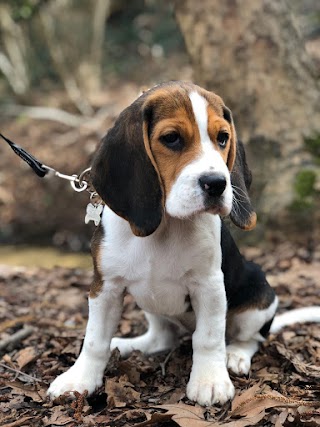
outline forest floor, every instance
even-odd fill
[[[182,337],[180,346],[169,354],[147,356],[134,351],[128,359],[121,359],[116,349],[108,365],[104,385],[91,397],[80,395],[73,401],[65,396],[53,402],[46,397],[46,391],[51,381],[73,363],[80,350],[87,318],[87,295],[92,275],[90,271],[57,267],[50,270],[0,266],[0,356],[0,425],[8,427],[30,426],[159,426],[203,427],[226,426],[230,427],[261,426],[320,426],[320,325],[310,324],[297,324],[269,337],[254,357],[250,375],[246,377],[231,376],[236,388],[236,396],[232,403],[208,408],[203,408],[189,401],[184,394],[190,371],[192,351],[190,337]],[[313,250],[282,244],[270,253],[254,248],[244,250],[246,256],[262,265],[279,297],[280,303],[279,312],[302,306],[320,304],[319,280],[320,262],[320,246]],[[139,334],[145,330],[145,319],[128,294],[125,298],[125,307],[118,333],[124,337]]]

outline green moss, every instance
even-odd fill
[[[294,199],[290,206],[290,210],[295,213],[305,213],[310,210],[314,207],[313,202],[314,201],[310,200]]]
[[[294,187],[295,192],[298,197],[298,198],[303,200],[313,195],[315,192],[316,175],[314,171],[306,169],[298,172],[298,173],[295,180]]]
[[[315,197],[316,191],[315,186],[317,177],[315,171],[308,169],[303,169],[297,173],[294,184],[294,188],[295,196],[290,206],[290,210],[296,213],[301,213],[305,214],[307,211],[311,211],[315,206]]]
[[[320,134],[317,134],[317,135],[306,137],[304,141],[307,149],[315,158],[317,163],[320,163]]]

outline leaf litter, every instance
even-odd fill
[[[91,397],[76,392],[74,400],[67,396],[62,396],[53,402],[46,397],[46,390],[53,379],[73,364],[81,348],[87,319],[87,299],[92,273],[78,269],[56,268],[51,270],[18,268],[0,266],[0,344],[6,342],[0,353],[0,425],[8,427],[29,426],[85,426],[149,426],[212,427],[216,426],[243,427],[252,425],[281,427],[308,426],[312,427],[320,425],[320,326],[315,324],[294,325],[269,338],[254,357],[249,377],[238,377],[231,375],[236,388],[236,396],[233,401],[221,406],[203,408],[186,399],[185,391],[191,366],[192,351],[190,337],[186,336],[181,339],[180,346],[171,352],[147,356],[135,351],[126,359],[122,359],[116,349],[113,353],[106,372],[104,385]],[[308,305],[320,305],[319,277],[320,265],[320,246],[306,255],[306,249],[283,244],[268,254],[258,248],[249,248],[244,251],[248,257],[260,263],[268,274],[269,281],[275,288],[280,300],[280,311]],[[146,320],[130,296],[126,294],[123,315],[117,334],[124,336],[134,336],[146,331]],[[25,328],[30,328],[28,333],[15,340],[10,339]]]

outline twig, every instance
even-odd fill
[[[1,114],[8,116],[15,116],[24,115],[31,118],[38,119],[42,119],[60,122],[68,126],[73,127],[78,127],[82,124],[85,119],[82,115],[75,115],[62,110],[57,108],[47,107],[33,107],[29,106],[9,105],[5,105],[0,108]]]
[[[32,380],[33,381],[38,382],[42,382],[42,380],[41,380],[23,372],[17,369],[10,367],[5,364],[1,362],[0,363],[0,367],[4,368],[5,369],[9,370],[16,373],[17,374],[22,375]]]
[[[0,351],[10,346],[14,348],[19,342],[23,340],[34,332],[34,328],[30,326],[26,326],[26,327],[20,330],[12,335],[6,339],[0,341]]]
[[[4,427],[17,427],[25,425],[27,425],[26,422],[32,419],[33,421],[34,419],[34,417],[32,416],[26,416],[22,418],[6,424],[0,424]],[[12,419],[12,416],[10,415],[3,419],[4,423],[5,422],[7,417],[7,419]]]
[[[67,126],[74,128],[78,131],[79,128],[83,128],[88,130],[88,132],[93,132],[101,126],[106,118],[116,112],[113,105],[111,106],[105,106],[101,108],[91,117],[73,114],[58,108],[39,106],[28,106],[8,104],[0,106],[0,114],[11,117],[22,116],[40,120],[47,120],[59,122]],[[65,134],[60,137],[62,142],[66,136]],[[78,138],[80,133],[75,133]],[[74,133],[74,130],[70,131]]]
[[[0,323],[0,333],[6,330],[7,329],[14,327],[19,324],[21,324],[33,321],[35,319],[34,316],[30,315],[24,315],[10,320],[6,320],[6,321]]]
[[[164,361],[165,362],[161,362],[160,364],[162,375],[163,376],[167,375],[166,374],[166,370],[165,372],[166,366],[166,365],[171,357],[176,348],[173,348],[167,356]]]

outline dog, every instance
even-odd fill
[[[158,85],[144,93],[120,114],[114,125],[103,139],[94,159],[91,173],[93,185],[105,204],[100,225],[96,229],[92,241],[94,277],[89,296],[89,317],[82,351],[72,367],[54,380],[47,393],[53,398],[72,391],[93,393],[102,384],[104,371],[113,348],[118,348],[124,357],[135,349],[149,354],[171,349],[176,345],[181,330],[192,331],[193,362],[186,393],[188,398],[204,406],[224,403],[233,398],[235,391],[229,376],[228,369],[240,375],[249,373],[252,356],[268,335],[278,304],[277,297],[259,266],[243,258],[221,218],[229,215],[233,223],[241,229],[250,230],[256,226],[256,217],[248,193],[251,183],[251,174],[247,164],[243,144],[237,138],[231,112],[219,96],[191,83],[177,81]],[[123,297],[125,290],[132,294],[140,307],[146,312],[149,328],[144,335],[133,338],[113,338],[122,312]],[[274,330],[294,321],[315,319],[315,311],[296,311],[291,319],[277,318]]]

